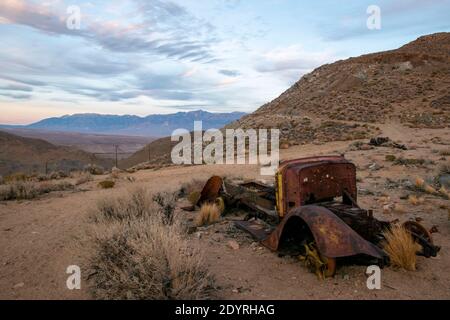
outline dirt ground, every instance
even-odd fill
[[[448,157],[442,156],[443,151],[450,151],[450,130],[415,130],[388,124],[380,127],[385,135],[398,142],[404,143],[409,147],[408,151],[383,147],[366,150],[349,151],[350,142],[336,142],[319,145],[298,146],[282,151],[282,159],[289,159],[307,156],[345,153],[346,157],[356,163],[358,170],[359,204],[364,208],[373,209],[378,218],[390,221],[397,219],[404,221],[420,217],[427,228],[436,226],[439,231],[433,235],[436,244],[442,247],[438,257],[429,259],[418,257],[418,270],[414,272],[399,271],[389,267],[382,270],[382,290],[369,291],[366,286],[365,266],[339,266],[336,277],[321,281],[307,270],[300,261],[290,257],[281,257],[253,242],[251,237],[234,227],[232,220],[240,216],[225,216],[221,222],[190,235],[190,240],[203,248],[206,262],[217,281],[218,288],[215,298],[224,299],[450,299],[450,240],[449,201],[433,195],[422,195],[425,199],[424,203],[414,206],[404,199],[406,195],[414,193],[403,188],[397,182],[407,179],[414,182],[416,177],[428,178],[435,175],[439,164],[448,163]],[[267,180],[271,177],[260,177],[258,166],[219,166],[174,167],[156,171],[146,170],[132,174],[136,181],[120,180],[115,188],[110,190],[100,190],[96,185],[99,179],[81,186],[82,191],[54,193],[32,201],[0,202],[0,299],[91,299],[87,284],[88,272],[84,267],[90,252],[89,245],[82,241],[89,224],[87,217],[100,197],[122,193],[133,185],[142,185],[153,191],[174,190],[183,182],[196,178],[206,179],[213,175],[228,175]],[[66,286],[66,268],[70,265],[81,265],[83,278],[81,290],[68,290]],[[421,158],[435,162],[422,166],[408,166],[395,165],[385,160],[385,156],[391,154],[408,158]],[[404,208],[403,212],[392,211],[386,214],[382,211],[385,204],[397,204]],[[226,243],[231,240],[239,242],[239,250],[233,250]]]

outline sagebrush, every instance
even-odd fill
[[[174,219],[169,223],[162,207],[153,200],[154,196],[149,194],[143,189],[136,189],[131,191],[126,195],[118,198],[101,201],[94,215],[94,223],[92,235],[95,251],[91,261],[91,267],[94,272],[92,289],[95,297],[102,299],[206,299],[211,296],[213,279],[205,265],[199,249],[189,246],[184,227],[178,219]]]

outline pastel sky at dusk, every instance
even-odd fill
[[[0,0],[0,124],[26,124],[46,117],[77,113],[127,114],[143,115],[203,109],[211,112],[252,111],[281,94],[302,76],[322,64],[362,54],[398,48],[422,35],[450,30],[450,0],[384,0],[310,1],[288,0],[153,0],[79,1],[53,0],[44,1]],[[381,30],[368,30],[366,23],[368,16],[367,7],[375,4],[381,8]],[[69,6],[78,6],[81,14],[80,29],[67,28],[68,10]]]

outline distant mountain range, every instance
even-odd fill
[[[159,137],[170,136],[175,129],[181,128],[193,131],[194,121],[202,121],[204,130],[215,128],[221,128],[230,123],[239,119],[246,114],[242,112],[222,113],[212,113],[199,110],[190,112],[181,112],[173,114],[163,115],[150,115],[145,117],[141,117],[132,115],[123,115],[77,114],[45,119],[29,125],[23,126],[0,126],[4,128],[18,128],[37,129],[53,131],[88,133],[126,135],[153,137]]]

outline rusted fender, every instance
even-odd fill
[[[310,229],[320,254],[328,258],[336,258],[365,254],[382,260],[386,254],[378,247],[364,239],[359,235],[349,226],[333,213],[329,210],[323,207],[312,205],[308,205],[292,210],[282,221],[269,237],[262,242],[265,246],[274,251],[278,250],[280,242],[285,226],[290,223],[294,217],[299,217]]]
[[[205,202],[214,202],[217,198],[218,197],[223,184],[223,180],[221,177],[217,176],[213,176],[208,180],[203,189],[201,192],[201,196],[198,202],[199,206]]]

